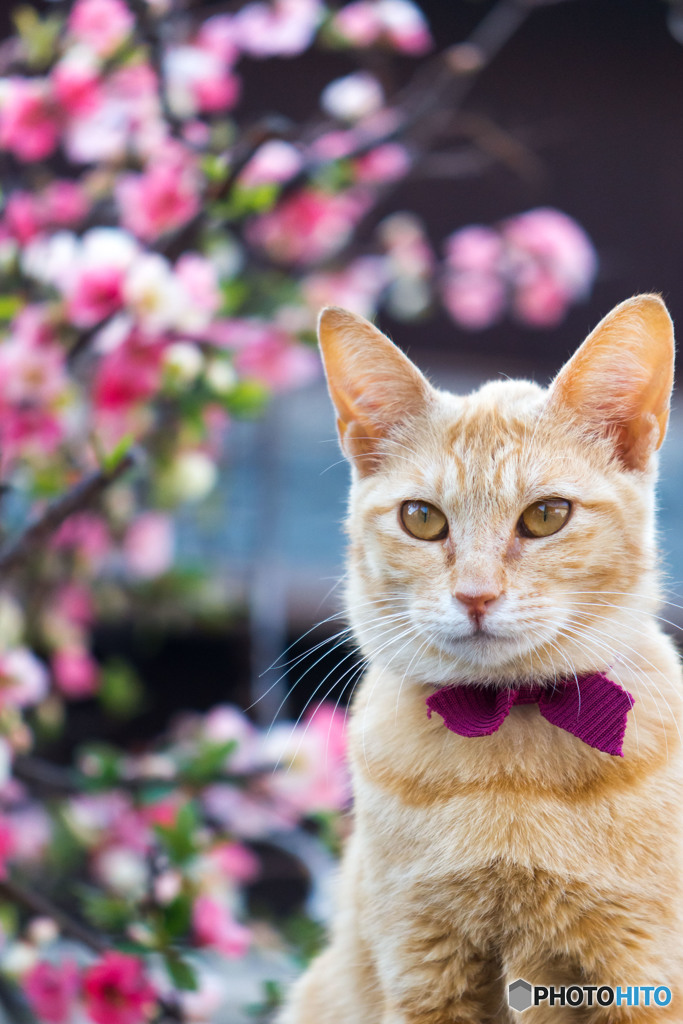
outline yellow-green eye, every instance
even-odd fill
[[[404,527],[409,534],[419,539],[429,541],[443,539],[448,533],[448,523],[445,515],[433,505],[425,501],[419,500],[411,500],[403,503],[400,510],[400,518]]]
[[[520,518],[518,525],[518,530],[523,536],[536,538],[549,536],[558,532],[565,524],[569,517],[571,509],[570,502],[564,499],[556,498],[547,498],[535,502],[525,509]]]

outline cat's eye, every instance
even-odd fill
[[[410,500],[403,503],[400,510],[400,518],[404,528],[411,535],[421,540],[432,541],[443,539],[448,533],[448,522],[443,512],[428,502],[420,500]]]
[[[569,501],[559,498],[546,498],[533,503],[525,509],[520,518],[518,525],[518,531],[522,536],[537,538],[549,536],[558,532],[566,523],[570,515],[571,505]]]

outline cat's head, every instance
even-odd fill
[[[434,388],[407,357],[367,320],[341,309],[325,308],[320,317],[320,342],[343,450],[353,467],[349,517],[350,567],[346,606],[363,651],[393,675],[424,683],[535,679],[605,668],[614,660],[656,602],[656,564],[653,516],[656,452],[665,434],[673,376],[673,327],[660,298],[645,294],[618,305],[595,329],[547,390],[527,381],[496,381],[463,398]]]

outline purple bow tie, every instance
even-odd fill
[[[627,714],[635,702],[630,693],[601,673],[595,673],[575,679],[565,680],[551,688],[536,684],[500,690],[467,684],[443,687],[426,699],[429,718],[434,710],[442,717],[447,728],[461,736],[472,737],[489,735],[497,731],[515,704],[538,703],[541,715],[552,724],[573,734],[587,744],[613,756],[623,756],[622,748],[627,722]]]

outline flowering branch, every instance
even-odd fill
[[[104,491],[136,464],[138,456],[132,451],[124,455],[113,468],[100,470],[86,477],[65,494],[47,506],[43,513],[23,531],[0,549],[0,573],[7,574],[18,567],[52,534],[74,513],[90,507]]]

